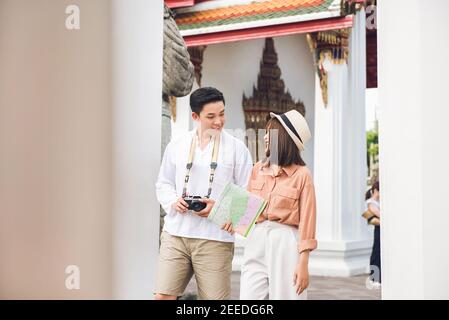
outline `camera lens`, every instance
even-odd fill
[[[192,204],[192,210],[196,211],[197,212],[203,210],[206,206],[206,204],[202,202],[196,201],[195,200]]]

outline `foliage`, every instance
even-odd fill
[[[379,152],[378,138],[378,134],[377,130],[369,130],[371,131],[367,131],[366,136],[367,143],[367,147],[368,157],[372,155],[374,159],[378,154]]]

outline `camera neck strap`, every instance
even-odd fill
[[[217,163],[218,155],[220,140],[220,133],[216,133],[214,137],[214,143],[210,167],[209,183],[208,192],[206,198],[209,198],[211,194],[215,171],[217,167]],[[184,181],[183,193],[182,196],[183,198],[187,196],[187,186],[189,181],[190,175],[190,171],[193,165],[195,150],[197,142],[197,134],[195,133],[192,139],[189,155],[188,162],[186,166],[186,173]]]

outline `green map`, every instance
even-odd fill
[[[235,231],[245,237],[247,237],[255,222],[266,206],[266,201],[260,197],[247,191],[247,190],[232,183],[228,183],[223,190],[208,217],[208,219],[221,226],[228,222],[232,222],[233,227]]]

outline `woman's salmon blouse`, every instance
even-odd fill
[[[269,174],[266,167],[259,161],[253,168],[250,180],[247,188],[249,192],[253,193],[263,198],[269,202],[257,221],[259,223],[265,220],[277,221],[277,222],[298,227],[298,249],[300,253],[307,250],[313,251],[317,246],[317,240],[315,239],[316,227],[316,201],[313,181],[310,170],[306,166],[292,165],[282,168],[278,172]]]

